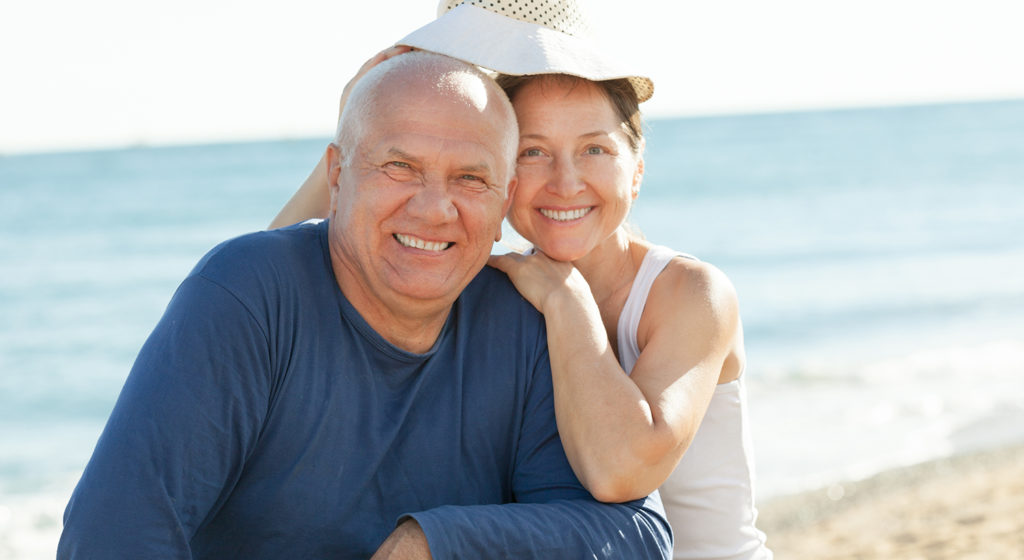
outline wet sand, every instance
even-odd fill
[[[761,505],[758,525],[768,534],[768,543],[779,560],[874,559],[900,560],[921,559],[955,559],[959,560],[1024,559],[1024,449],[1024,445],[949,458],[884,472],[869,479],[842,484],[793,496],[774,498]]]

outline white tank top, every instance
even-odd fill
[[[746,394],[742,376],[737,380],[717,386],[697,433],[675,470],[660,488],[661,497],[674,535],[674,560],[733,560],[771,560],[774,554],[765,546],[766,537],[756,526],[757,511],[754,504],[754,488],[755,476],[752,444],[746,413]],[[638,358],[637,329],[651,286],[656,278],[673,257],[695,258],[660,246],[654,246],[645,255],[617,324],[619,360],[624,370],[630,374]]]

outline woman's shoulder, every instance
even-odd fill
[[[638,275],[656,273],[656,277],[652,289],[661,287],[661,291],[670,291],[679,289],[716,292],[722,290],[734,292],[733,286],[726,274],[713,264],[691,254],[665,246],[651,243],[645,240],[634,240],[632,249],[638,263]]]
[[[664,266],[650,287],[648,297],[636,331],[638,349],[651,355],[647,362],[661,365],[702,362],[707,356],[726,353],[732,361],[742,347],[738,300],[734,286],[725,273],[712,264],[669,249],[654,246],[644,255],[645,259],[662,259]],[[717,375],[722,379],[725,369]]]
[[[687,254],[662,246],[653,245],[647,250],[655,252],[652,256],[668,261],[652,284],[646,309],[661,310],[673,316],[683,315],[692,320],[702,316],[706,319],[731,321],[732,316],[736,314],[738,299],[734,285],[723,271],[714,265]]]

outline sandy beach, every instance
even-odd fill
[[[1024,558],[1024,445],[944,459],[885,472],[865,480],[841,484],[793,496],[775,498],[762,503],[759,525],[768,535],[768,543],[780,560],[867,559],[907,560],[914,559],[1000,560]]]

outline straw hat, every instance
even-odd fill
[[[633,85],[639,101],[646,101],[653,93],[653,83],[649,78],[635,75],[592,41],[580,0],[441,0],[438,9],[438,18],[408,35],[396,43],[450,56],[500,73],[514,75],[530,75],[552,73],[568,74],[596,81],[625,78]]]

